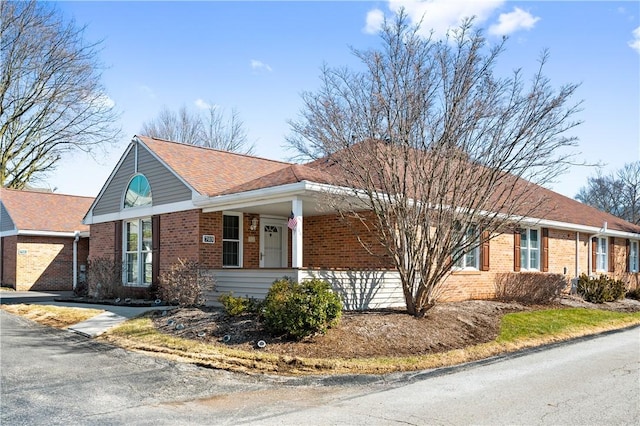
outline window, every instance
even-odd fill
[[[638,266],[639,268],[638,261],[638,241],[631,241],[629,247],[629,271],[632,272],[638,272]]]
[[[145,176],[138,174],[133,177],[130,182],[125,193],[124,204],[125,208],[137,207],[151,205],[152,201],[151,191],[149,183]]]
[[[151,218],[144,218],[125,221],[125,228],[124,233],[125,243],[125,284],[133,286],[147,286],[151,284],[152,280],[152,223]]]
[[[596,255],[596,261],[595,265],[597,271],[608,271],[608,257],[607,252],[608,246],[606,237],[599,237],[595,239],[596,249],[595,253]]]
[[[476,245],[469,249],[460,256],[454,263],[454,267],[458,269],[479,269],[479,247],[480,246]],[[469,227],[466,234],[461,241],[461,245],[465,246],[472,241],[477,241],[478,237],[476,234],[476,229],[472,227]]]
[[[241,222],[241,214],[223,214],[223,239],[222,248],[223,266],[228,267],[241,267],[241,230],[240,226]]]
[[[522,229],[520,232],[520,265],[522,269],[529,270],[540,270],[540,246],[539,231],[536,229]]]

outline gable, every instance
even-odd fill
[[[153,206],[166,205],[191,200],[193,192],[164,165],[157,159],[142,145],[134,142],[112,174],[106,185],[101,192],[92,210],[94,216],[117,213],[123,209],[123,196],[132,177],[138,174],[143,174],[147,179],[151,188]]]

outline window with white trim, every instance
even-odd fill
[[[139,219],[128,220],[124,222],[124,243],[125,247],[124,260],[125,264],[124,279],[124,284],[132,286],[149,286],[152,281],[152,223],[151,218],[143,218]]]
[[[468,248],[454,263],[454,268],[461,270],[478,270],[480,257],[479,249],[479,245],[475,244],[472,248]],[[461,245],[465,246],[475,239],[477,243],[478,237],[476,234],[476,229],[473,227],[469,227],[466,234],[463,238]],[[455,251],[459,253],[459,250]]]
[[[523,270],[540,270],[540,233],[538,229],[522,229],[520,232],[520,265]]]
[[[608,271],[608,239],[605,237],[596,237],[596,271]]]
[[[241,233],[242,214],[226,213],[223,216],[223,232],[222,253],[223,267],[241,267]]]
[[[639,271],[638,258],[638,241],[632,241],[630,242],[629,253],[629,271],[632,272],[637,272]]]
[[[130,181],[124,196],[124,207],[126,208],[148,206],[152,205],[152,197],[150,185],[146,177],[141,174],[136,174]]]

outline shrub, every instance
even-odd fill
[[[222,304],[227,314],[231,316],[236,316],[247,312],[254,313],[258,313],[261,305],[259,301],[253,298],[243,297],[234,297],[232,292],[227,294],[223,294],[218,297],[218,301]]]
[[[626,297],[631,299],[638,300],[640,301],[640,287],[638,287],[633,290],[629,290],[626,294]]]
[[[126,290],[122,284],[123,263],[109,258],[97,258],[87,262],[87,292],[88,296],[99,299],[108,299],[112,298],[123,297]]]
[[[578,294],[582,296],[584,300],[593,303],[601,303],[615,301],[624,298],[626,291],[626,286],[624,282],[610,278],[605,275],[601,275],[597,278],[592,278],[583,273],[579,278],[577,288]]]
[[[178,259],[178,263],[171,266],[170,270],[164,273],[159,277],[158,290],[158,297],[166,302],[177,305],[191,307],[205,304],[204,291],[214,289],[214,279],[202,269],[196,261]]]
[[[567,286],[567,282],[563,274],[553,274],[534,272],[523,272],[517,273],[512,273],[497,274],[495,283],[496,299],[503,301],[514,301],[525,304],[545,304],[555,301],[560,295],[562,290]]]
[[[317,278],[299,283],[295,282],[291,278],[285,277],[281,280],[276,280],[271,287],[264,301],[262,312],[265,327],[273,336],[282,336],[298,340],[316,333],[325,333],[327,329],[338,324],[342,311],[342,304],[338,295],[332,291],[330,284],[323,280]]]

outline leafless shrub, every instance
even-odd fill
[[[204,290],[213,290],[215,284],[212,276],[208,275],[196,261],[178,259],[178,263],[173,265],[169,271],[162,274],[159,279],[158,290],[158,295],[160,299],[172,304],[177,304],[181,306],[196,306],[205,304]]]
[[[110,258],[98,258],[88,261],[87,276],[88,296],[98,299],[104,299],[115,298],[124,296],[123,291],[122,278],[123,266],[123,262],[117,262]]]
[[[557,299],[560,295],[562,290],[568,285],[565,276],[561,274],[552,274],[533,272],[524,272],[522,273],[504,273],[496,275],[495,287],[496,299],[502,301],[514,301],[526,304],[542,304],[549,303]]]

